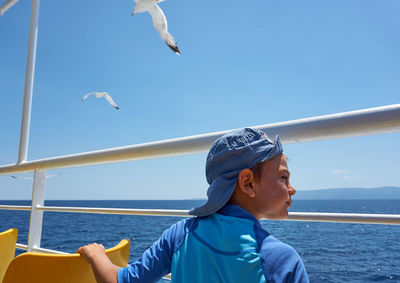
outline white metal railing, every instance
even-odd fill
[[[105,208],[71,207],[60,207],[44,206],[44,197],[46,176],[46,169],[51,169],[135,160],[155,158],[178,155],[183,155],[202,152],[206,152],[214,140],[229,131],[225,131],[141,144],[50,158],[0,166],[0,175],[34,171],[34,182],[32,192],[32,206],[20,206],[0,205],[0,209],[23,210],[30,210],[31,214],[27,250],[32,251],[39,251],[41,235],[43,211],[94,213],[166,216],[176,216],[185,217],[190,216],[187,210],[135,209]],[[278,123],[262,125],[252,127],[264,130],[271,135],[280,134],[283,143],[295,143],[353,136],[388,133],[400,131],[400,104],[386,106],[335,114],[308,118]],[[400,215],[329,213],[299,212],[290,212],[288,220],[304,221],[341,222],[400,225]]]
[[[386,214],[370,214],[348,213],[327,213],[305,212],[289,212],[289,216],[287,220],[298,221],[310,221],[329,222],[352,223],[384,224],[389,224],[400,225],[400,215]],[[156,209],[137,209],[115,208],[78,207],[68,207],[46,206],[37,206],[36,211],[64,212],[83,213],[110,214],[135,215],[158,216],[193,217],[188,213],[189,210]],[[0,209],[9,209],[30,210],[30,206],[4,206],[0,205]]]
[[[34,247],[29,251],[37,252],[53,254],[69,254],[67,253],[55,250],[42,248]],[[17,243],[16,246],[18,249],[27,250],[28,250],[28,246],[26,245]]]
[[[349,213],[330,213],[308,212],[289,212],[289,216],[287,220],[296,221],[311,221],[326,222],[349,223],[384,224],[400,225],[400,215],[392,214],[371,214]],[[131,215],[156,216],[185,217],[194,217],[189,214],[189,210],[157,209],[138,209],[116,208],[79,207],[40,206],[36,206],[37,211],[61,212],[78,213],[110,214]],[[0,209],[19,210],[31,210],[31,206],[12,206],[0,205]]]
[[[34,74],[36,58],[37,39],[38,33],[39,7],[40,0],[32,0],[31,16],[30,23],[30,29],[28,45],[28,51],[26,71],[25,79],[24,96],[23,108],[22,115],[21,125],[20,140],[18,163],[25,162],[27,159],[30,124],[31,114],[32,100],[34,81]]]
[[[287,144],[367,135],[389,133],[400,131],[400,104],[392,105],[334,114],[263,125],[253,126],[266,132],[271,136],[279,134],[283,143]],[[147,159],[207,152],[214,140],[231,130],[180,138],[159,141],[82,153],[49,158],[31,161],[27,161],[20,164],[12,164],[0,166],[0,174],[6,174],[28,172],[38,169],[50,169],[81,166],[117,162]]]
[[[0,5],[0,16],[1,16],[15,4],[17,4],[15,3],[19,1],[17,0],[10,0],[6,1],[1,7]]]
[[[7,210],[24,210],[29,211],[31,210],[31,206],[25,206],[9,205],[0,205],[0,209]]]

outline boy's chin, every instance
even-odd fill
[[[288,218],[288,212],[286,209],[286,211],[276,215],[270,215],[264,218],[266,218],[270,220],[284,220]]]

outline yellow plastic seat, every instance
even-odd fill
[[[4,278],[3,283],[15,283],[17,282],[32,283],[96,283],[91,267],[80,254],[47,254],[32,252],[27,252],[16,257],[10,264]],[[130,245],[130,240],[123,239],[118,245],[106,250],[106,253],[112,262],[117,266],[124,267],[128,264]]]
[[[10,229],[0,233],[0,282],[1,282],[11,261],[12,261],[15,255],[15,252],[18,232],[17,229]]]

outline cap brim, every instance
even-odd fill
[[[236,173],[233,178],[227,178],[221,177],[216,179],[209,187],[208,192],[209,193],[207,202],[203,205],[199,207],[191,209],[189,212],[189,214],[201,217],[210,215],[216,212],[222,208],[229,200],[235,188],[238,173]]]

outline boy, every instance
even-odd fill
[[[206,164],[206,177],[210,186],[207,192],[208,200],[203,206],[192,209],[189,213],[197,217],[179,221],[164,232],[159,240],[143,254],[141,258],[125,268],[119,268],[113,265],[105,254],[103,245],[94,244],[82,247],[78,250],[91,265],[98,282],[116,283],[133,282],[155,282],[171,271],[173,282],[308,282],[308,278],[301,258],[293,248],[277,240],[261,227],[259,220],[263,218],[274,219],[283,219],[287,218],[292,196],[296,192],[289,182],[290,175],[279,137],[272,141],[262,131],[246,128],[228,133],[215,141],[208,154]]]

